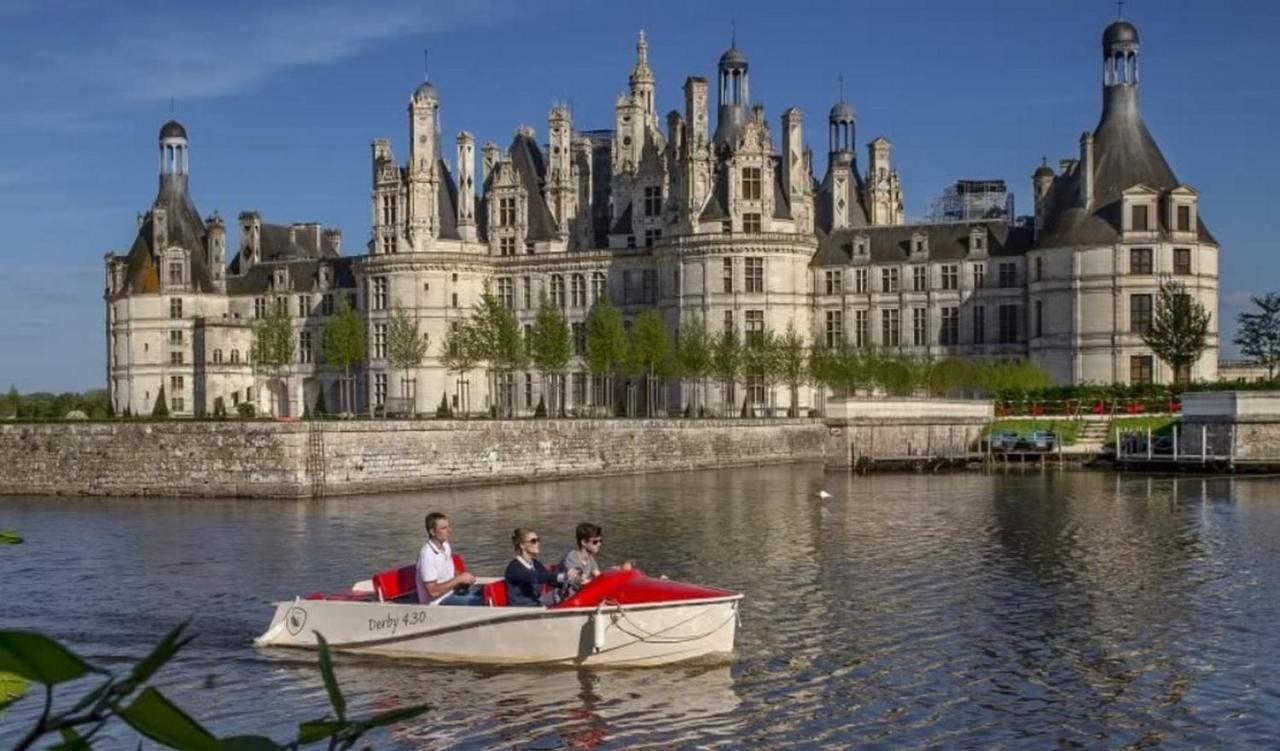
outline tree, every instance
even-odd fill
[[[628,347],[628,338],[620,312],[605,299],[601,299],[593,308],[587,322],[586,345],[586,363],[593,380],[603,379],[602,398],[612,411],[613,393],[613,375],[620,366],[627,355]]]
[[[321,358],[325,363],[343,369],[341,395],[341,410],[348,415],[354,410],[354,386],[351,374],[352,368],[364,360],[366,348],[366,337],[364,323],[361,318],[347,303],[345,299],[340,298],[336,310],[326,323],[323,331],[321,345]]]
[[[809,376],[809,357],[804,339],[796,330],[793,324],[789,322],[786,331],[777,341],[777,358],[778,374],[782,382],[788,386],[790,393],[788,416],[795,417],[799,414],[798,397],[799,389]]]
[[[152,417],[159,418],[166,418],[170,415],[165,394],[164,386],[162,385],[157,395],[156,401],[152,411]]]
[[[711,349],[711,374],[722,383],[722,413],[727,416],[731,414],[731,408],[734,401],[734,386],[742,366],[742,349],[733,329],[727,329],[714,337]]]
[[[553,405],[550,414],[563,414],[563,405],[560,401],[560,395],[563,391],[563,377],[566,372],[573,353],[573,341],[571,329],[560,310],[544,295],[541,300],[530,335],[529,347],[532,363],[543,376],[543,399]]]
[[[690,414],[699,415],[702,409],[705,381],[710,371],[711,358],[710,341],[702,321],[695,313],[681,325],[676,356],[682,377],[693,382],[694,386],[690,394]]]
[[[496,416],[501,406],[511,415],[513,408],[509,375],[524,364],[527,358],[519,327],[513,315],[493,294],[486,290],[474,307],[468,323],[466,341],[477,362],[486,363],[489,392],[495,397],[491,410]]]
[[[504,398],[508,417],[514,416],[514,397],[513,374],[528,364],[528,351],[518,323],[510,310],[502,307],[496,320],[495,355],[493,362],[497,375],[502,379]]]
[[[410,411],[416,412],[416,378],[410,379],[408,375],[409,371],[420,366],[425,358],[429,347],[429,335],[420,332],[418,322],[410,318],[404,310],[398,307],[391,310],[387,319],[387,331],[386,338],[388,363],[391,368],[401,371],[400,386],[400,397],[408,403]]]
[[[1268,380],[1274,380],[1276,373],[1276,367],[1280,362],[1280,294],[1269,293],[1261,297],[1252,297],[1251,300],[1258,312],[1242,312],[1237,316],[1238,326],[1233,342],[1239,346],[1242,353],[1267,368]]]
[[[780,378],[780,366],[778,362],[778,349],[776,337],[770,329],[753,334],[747,338],[742,354],[744,374],[757,380],[768,393],[762,401],[767,410],[772,407],[774,388]]]
[[[1204,306],[1191,295],[1181,283],[1173,280],[1165,280],[1161,282],[1150,327],[1141,337],[1153,353],[1173,369],[1175,383],[1181,384],[1188,380],[1191,365],[1196,362],[1208,345],[1211,316]]]
[[[0,408],[0,417],[11,418],[17,417],[21,401],[20,396],[15,384],[11,386],[5,397],[3,404]]]
[[[469,413],[469,382],[465,376],[479,364],[469,319],[463,319],[451,323],[442,344],[441,361],[447,371],[456,375],[455,392],[459,409],[464,417]]]
[[[272,305],[265,316],[255,321],[251,329],[250,359],[255,373],[264,373],[268,378],[268,384],[272,379],[282,388],[280,410],[277,411],[275,402],[271,404],[273,414],[286,414],[288,409],[288,388],[284,381],[284,376],[288,368],[293,364],[295,351],[293,322],[285,305]]]
[[[656,310],[648,310],[638,316],[632,329],[631,342],[631,359],[638,368],[634,369],[635,375],[644,375],[646,390],[646,416],[653,417],[659,401],[662,383],[676,372],[677,367],[674,355],[674,350],[661,313]]]

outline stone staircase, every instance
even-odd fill
[[[1110,418],[1098,420],[1084,420],[1077,437],[1077,445],[1102,446],[1108,438],[1111,422]]]

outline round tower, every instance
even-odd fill
[[[856,120],[856,115],[853,107],[846,102],[842,100],[830,109],[829,118],[829,150],[831,154],[842,153],[850,153],[854,151]]]
[[[160,178],[162,187],[168,182],[185,184],[188,173],[188,144],[187,133],[183,125],[175,120],[171,120],[162,126],[159,135]]]
[[[1139,60],[1139,36],[1136,27],[1127,21],[1116,21],[1105,29],[1102,38],[1103,66],[1104,110],[1121,109],[1131,109],[1136,112],[1138,104]]]

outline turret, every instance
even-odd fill
[[[458,133],[456,140],[456,164],[458,187],[457,214],[456,221],[460,238],[469,242],[477,240],[477,232],[475,212],[476,188],[474,182],[475,156],[475,137],[465,130]]]
[[[846,102],[842,100],[833,106],[829,114],[829,153],[833,155],[839,153],[853,154],[856,132],[856,117],[853,107]]]
[[[714,139],[718,144],[731,140],[750,115],[748,107],[750,101],[749,94],[748,60],[743,52],[737,48],[735,44],[721,56],[718,65],[718,120]]]
[[[689,130],[688,142],[691,149],[699,148],[705,144],[709,136],[708,92],[709,88],[707,80],[700,77],[691,77],[686,79],[684,88],[685,98],[685,117]]]
[[[1033,189],[1035,212],[1035,229],[1037,233],[1042,230],[1046,207],[1045,203],[1054,180],[1055,174],[1052,168],[1047,164],[1047,158],[1043,158],[1041,164],[1033,174]]]
[[[1104,118],[1111,112],[1137,115],[1139,102],[1138,95],[1139,67],[1138,63],[1139,39],[1136,27],[1125,21],[1117,21],[1106,28],[1102,37],[1103,58]]]
[[[572,126],[570,113],[567,107],[559,105],[551,107],[548,117],[548,173],[546,193],[548,205],[557,221],[562,236],[568,233],[570,223],[577,212],[577,194],[573,179],[572,160]]]
[[[217,292],[225,292],[226,246],[226,230],[224,222],[216,212],[206,220],[206,254],[205,263],[209,270],[211,279]]]
[[[172,190],[185,193],[187,189],[188,169],[188,141],[185,127],[175,120],[171,120],[162,126],[159,136],[160,182],[161,191]]]
[[[435,87],[429,82],[423,82],[413,93],[408,107],[410,120],[410,156],[408,174],[409,183],[407,212],[409,244],[413,251],[423,250],[438,234],[438,178],[436,161],[439,157],[438,130],[438,112],[439,100]]]
[[[629,79],[631,96],[641,107],[649,124],[656,127],[656,119],[654,99],[655,93],[655,77],[648,65],[647,56],[647,44],[645,33],[642,29],[639,33],[636,49],[636,62]]]
[[[798,231],[805,232],[811,231],[809,224],[813,214],[809,209],[809,179],[804,165],[803,120],[801,112],[793,107],[786,110],[782,116],[782,152],[783,186],[793,217],[796,221]]]

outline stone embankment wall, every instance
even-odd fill
[[[433,488],[453,485],[824,460],[826,428],[820,421],[805,419],[731,420],[364,421],[308,423],[200,422],[14,424],[0,425],[0,495],[119,495],[295,497]]]
[[[865,462],[894,462],[915,459],[961,460],[978,452],[982,429],[994,419],[991,401],[904,398],[890,397],[862,398],[828,399],[826,423],[828,428],[826,466],[831,467],[855,467]]]
[[[1188,462],[1202,456],[1208,459],[1225,458],[1232,461],[1280,462],[1280,391],[1225,391],[1221,392],[1194,392],[1183,395],[1183,412],[1177,431],[1179,456]]]

